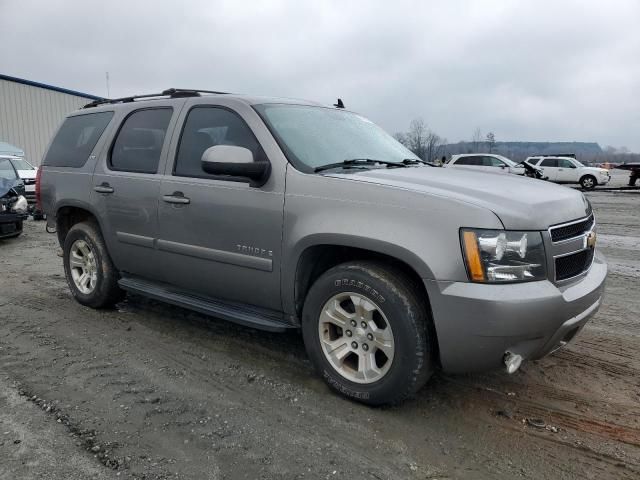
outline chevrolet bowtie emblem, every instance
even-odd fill
[[[596,232],[592,231],[591,230],[586,237],[586,245],[590,248],[595,248],[597,237],[597,236]]]

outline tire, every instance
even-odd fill
[[[302,330],[305,347],[312,362],[329,387],[347,397],[369,405],[397,404],[419,390],[427,381],[433,372],[435,364],[432,353],[431,322],[426,303],[417,289],[401,271],[377,260],[341,264],[328,270],[313,284],[305,300],[302,318]],[[375,367],[366,374],[362,370],[373,362]],[[335,346],[335,355],[327,353]],[[358,316],[362,312],[368,312],[364,317]],[[356,319],[356,327],[351,323]]]
[[[595,177],[591,175],[584,175],[580,180],[580,184],[583,189],[587,190],[591,190],[595,188],[597,184],[597,181]]]
[[[81,304],[96,309],[111,307],[124,297],[124,292],[119,288],[117,282],[119,277],[118,272],[111,260],[99,228],[95,222],[88,221],[75,224],[69,231],[65,239],[63,249],[63,260],[66,280],[75,299]],[[90,280],[77,282],[82,272],[89,273]],[[78,267],[81,263],[85,267]]]

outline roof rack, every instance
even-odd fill
[[[201,96],[201,93],[212,94],[228,94],[228,92],[194,89],[186,89],[170,88],[159,93],[140,95],[136,95],[112,99],[102,99],[96,100],[85,105],[83,108],[90,108],[107,104],[128,103],[140,100],[157,98],[159,97],[180,98]]]
[[[574,153],[565,153],[561,154],[541,154],[533,155],[531,156],[538,157],[567,157],[571,158],[576,159],[576,154]]]

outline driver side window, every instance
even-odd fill
[[[248,149],[252,152],[255,161],[265,161],[266,157],[255,136],[241,117],[235,113],[224,108],[216,107],[201,106],[192,108],[188,115],[184,125],[176,157],[174,169],[174,175],[179,176],[209,178],[217,178],[203,171],[201,161],[203,153],[210,147],[218,145],[227,145],[240,146]]]
[[[576,168],[574,164],[570,161],[566,159],[558,159],[558,166],[561,168]]]

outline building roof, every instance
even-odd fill
[[[24,152],[23,150],[8,143],[0,141],[0,155],[8,155],[15,156],[24,157]]]
[[[33,81],[10,76],[2,74],[0,74],[0,80],[4,80],[22,84],[35,87],[41,88],[66,94],[85,98],[93,100],[102,100],[102,97],[92,95],[80,92],[59,87],[37,82]]]

